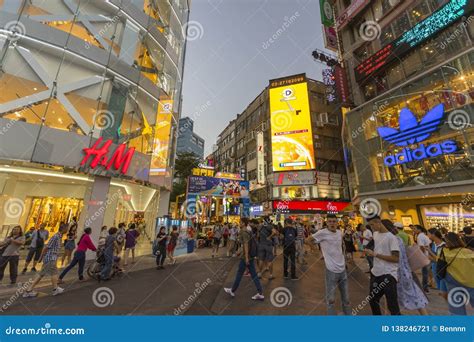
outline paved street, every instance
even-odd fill
[[[308,254],[308,264],[299,270],[300,280],[296,281],[282,279],[282,255],[278,256],[275,265],[275,280],[263,279],[265,302],[253,302],[251,296],[255,294],[255,289],[250,277],[244,277],[235,298],[231,298],[223,292],[223,287],[232,285],[239,258],[227,258],[222,250],[218,258],[210,258],[210,249],[200,249],[195,253],[179,257],[179,262],[160,271],[154,268],[154,258],[147,256],[141,256],[122,278],[100,283],[93,281],[81,283],[75,281],[75,274],[66,283],[66,293],[56,297],[49,296],[50,287],[46,286],[40,289],[39,297],[34,299],[17,298],[4,314],[49,315],[65,314],[70,315],[92,314],[97,315],[173,315],[177,314],[196,315],[280,315],[284,314],[297,315],[326,315],[324,299],[324,264],[318,255]],[[370,308],[366,303],[368,280],[365,270],[365,260],[357,257],[354,264],[349,264],[349,289],[353,308],[361,307],[356,313],[360,315],[370,315]],[[447,314],[447,305],[433,290],[430,294],[430,313],[436,315]],[[3,304],[8,302],[14,292],[11,288],[9,292],[3,292],[1,300]],[[336,306],[340,311],[340,304],[337,300]],[[102,287],[106,287],[105,291],[97,290]]]

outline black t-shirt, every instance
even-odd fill
[[[161,247],[165,247],[166,245],[167,240],[166,238],[160,241],[158,241],[158,245]],[[166,237],[166,233],[159,233],[157,236],[158,240],[159,239],[163,237]]]
[[[269,239],[268,238],[272,233],[272,226],[267,224],[264,224],[261,228],[259,234],[259,244],[264,245],[272,245],[272,241]]]

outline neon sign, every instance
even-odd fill
[[[417,24],[398,38],[384,47],[373,55],[362,62],[355,69],[356,80],[360,82],[386,65],[394,60],[398,60],[412,49],[429,39],[459,19],[464,15],[470,14],[474,9],[474,2],[466,0],[452,0],[435,12],[430,16]]]
[[[424,159],[431,158],[446,154],[454,153],[458,148],[456,142],[452,140],[447,140],[440,143],[436,143],[425,146],[425,144],[420,144],[417,148],[412,149],[405,146],[420,143],[429,138],[434,131],[438,128],[444,116],[444,105],[440,104],[431,109],[419,122],[411,111],[407,108],[403,108],[400,113],[399,122],[399,130],[389,127],[379,127],[377,130],[381,138],[386,141],[397,146],[404,147],[401,152],[394,155],[387,155],[384,159],[384,164],[389,167],[403,164],[414,161],[419,161]]]
[[[135,148],[129,148],[127,151],[127,146],[125,144],[121,144],[117,147],[112,156],[108,161],[107,158],[107,153],[109,152],[109,148],[113,142],[112,140],[108,140],[100,147],[99,147],[102,142],[102,137],[96,141],[92,147],[83,149],[86,155],[84,157],[81,162],[81,166],[85,165],[88,161],[90,157],[93,157],[90,167],[93,169],[99,166],[103,166],[108,171],[112,166],[122,174],[126,174],[130,165],[131,161],[135,151]]]

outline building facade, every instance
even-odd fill
[[[54,0],[50,1],[0,1],[0,88],[0,194],[0,224],[2,237],[16,223],[25,228],[45,223],[53,233],[61,223],[78,218],[80,227],[89,226],[93,228],[93,236],[97,238],[101,225],[116,226],[119,222],[135,220],[146,223],[146,233],[152,237],[156,217],[167,214],[176,142],[174,138],[180,114],[181,88],[186,37],[183,28],[189,18],[188,0],[137,0],[105,1]]]
[[[341,135],[342,116],[339,108],[326,100],[324,84],[316,80],[308,79],[302,74],[271,81],[269,85],[249,104],[245,110],[229,123],[219,136],[216,150],[213,154],[217,171],[240,174],[250,181],[251,213],[268,214],[312,214],[325,211],[328,203],[348,200],[349,196],[342,146]],[[286,148],[275,141],[274,137],[283,135],[271,131],[276,128],[285,129],[276,117],[271,114],[271,91],[273,82],[290,82],[295,79],[301,79],[307,86],[306,94],[297,94],[306,100],[308,108],[309,126],[309,139],[314,148],[310,155],[315,162],[302,169],[290,167],[288,171],[275,171],[273,158]],[[313,210],[312,206],[325,205],[324,210]],[[301,118],[295,116],[291,123],[297,124]],[[293,115],[298,115],[298,111],[293,110]],[[284,209],[280,202],[284,202]],[[288,127],[287,131],[293,130]]]
[[[343,134],[353,203],[361,203],[369,197],[379,201],[383,216],[402,222],[407,226],[411,223],[424,225],[428,228],[442,226],[455,230],[474,223],[474,166],[473,161],[474,127],[473,97],[474,93],[474,19],[473,15],[474,3],[466,0],[360,1],[353,2],[337,0],[335,6],[340,51],[353,96],[354,107],[345,116]]]
[[[186,117],[179,120],[179,133],[177,138],[177,142],[176,153],[193,153],[198,157],[202,159],[204,158],[204,146],[205,142],[203,138],[202,138],[194,132],[194,122],[190,117]]]

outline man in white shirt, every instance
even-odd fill
[[[327,229],[320,230],[311,235],[315,243],[319,244],[324,257],[326,272],[325,282],[327,311],[329,315],[336,315],[337,313],[334,307],[335,301],[335,296],[336,288],[338,288],[341,296],[342,308],[345,315],[351,315],[351,309],[348,290],[348,282],[342,240],[342,233],[338,228],[336,215],[332,214],[327,214]]]
[[[365,226],[363,224],[361,228],[362,234],[362,242],[363,248],[364,250],[369,249],[373,250],[373,244],[372,239],[373,241],[373,236],[372,232]],[[373,257],[369,256],[366,256],[369,266],[369,273],[373,266]]]
[[[371,270],[369,301],[373,315],[381,315],[380,299],[385,295],[388,309],[392,315],[401,315],[398,300],[397,285],[398,275],[399,255],[400,249],[397,237],[390,232],[383,224],[379,216],[376,216],[367,220],[373,230],[374,248],[374,252],[369,249],[365,250],[366,255],[374,257],[374,264]]]
[[[417,244],[420,248],[425,254],[427,256],[429,255],[430,245],[431,245],[431,241],[426,234],[428,233],[425,228],[419,225],[414,225],[414,232],[415,230]],[[423,289],[427,294],[429,291],[429,265],[422,268],[422,285]]]

